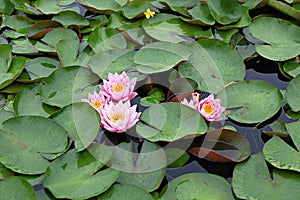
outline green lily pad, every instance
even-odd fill
[[[71,150],[67,153],[62,156],[51,163],[46,172],[44,180],[44,187],[50,190],[56,198],[81,199],[86,199],[91,197],[96,196],[106,191],[115,182],[119,175],[119,172],[111,168],[100,170],[112,157],[112,148],[104,145],[98,144],[93,144],[88,150],[78,153],[75,152],[75,150]]]
[[[276,135],[282,137],[288,137],[289,135],[286,128],[286,124],[282,121],[275,121],[270,124],[269,123],[269,128],[272,130],[263,131],[264,134],[272,136],[272,135]]]
[[[73,1],[69,1],[55,0],[50,1],[44,0],[38,0],[34,2],[34,4],[35,8],[42,12],[42,13],[47,15],[50,14],[56,14],[66,9],[71,9],[71,6],[66,6],[75,1],[71,0]]]
[[[286,89],[286,94],[285,92],[287,102],[293,111],[296,112],[300,111],[300,104],[299,100],[300,92],[299,87],[300,89],[300,74],[299,74],[290,82]]]
[[[36,55],[40,52],[39,51],[27,38],[17,38],[19,39],[15,39],[11,41],[15,44],[13,44],[13,50],[12,52],[16,54],[23,54],[32,55]]]
[[[14,172],[7,168],[3,165],[0,163],[0,180],[5,179],[9,177],[14,175]]]
[[[293,61],[288,61],[284,63],[282,69],[283,67],[284,72],[291,76],[291,77],[295,77],[300,74],[300,63],[295,62],[297,61],[291,60]]]
[[[96,198],[96,199],[101,200],[121,200],[119,199],[126,200],[142,200],[140,199],[147,200],[153,200],[152,196],[144,190],[136,186],[123,184],[115,184],[107,191],[103,194]]]
[[[193,147],[189,152],[201,158],[204,158],[212,161],[219,162],[241,162],[248,158],[251,154],[251,150],[249,141],[242,135],[238,132],[224,129],[216,129],[209,132],[201,139],[201,143],[200,147]]]
[[[29,38],[33,39],[37,39],[41,38],[50,31],[54,28],[60,27],[61,25],[61,24],[55,21],[49,20],[41,20],[37,22],[29,29],[28,34],[27,34]]]
[[[57,48],[57,53],[59,58],[62,65],[63,66],[73,66],[77,64],[76,61],[77,56],[79,49],[79,41],[77,38],[76,40],[70,39],[63,39],[58,42],[56,46]]]
[[[26,199],[35,200],[37,199],[33,188],[24,178],[14,176],[12,177],[6,178],[6,179],[0,182],[0,187],[1,199],[5,200],[14,199]]]
[[[256,38],[264,42],[266,44],[255,44],[255,46],[257,53],[266,58],[271,60],[280,61],[289,60],[287,59],[293,58],[300,54],[300,41],[296,39],[299,34],[300,36],[300,27],[297,26],[288,21],[282,19],[267,17],[261,17],[254,20],[249,27],[250,33]]]
[[[160,13],[155,15],[155,17],[148,19],[150,20],[145,19],[142,23],[142,26],[147,34],[159,41],[171,42],[172,43],[177,43],[188,40],[187,36],[188,37],[193,37],[201,32],[203,32],[200,26],[188,24],[181,20],[179,16],[169,14],[161,13]]]
[[[4,110],[0,110],[0,129],[2,129],[2,123],[7,120],[11,118],[14,118],[15,116],[16,115],[12,112],[11,112]]]
[[[244,7],[242,9],[243,12],[241,17],[239,21],[238,20],[235,24],[227,25],[226,25],[217,29],[221,30],[227,30],[235,28],[240,28],[245,27],[250,25],[251,21],[251,17],[250,17],[248,8]]]
[[[210,11],[215,20],[221,24],[225,25],[228,24],[238,21],[241,18],[242,14],[242,8],[240,4],[240,3],[235,0],[217,0],[219,1],[211,0],[206,0],[206,2],[208,5]]]
[[[23,70],[25,65],[26,59],[25,57],[17,56],[15,56],[11,64],[10,69],[6,72],[8,73],[0,73],[0,89],[1,89],[7,86],[15,80],[21,74]]]
[[[52,18],[53,21],[56,21],[63,25],[66,28],[72,25],[75,25],[81,27],[87,26],[89,25],[89,21],[86,18],[79,14],[73,11],[67,10],[68,11],[63,11],[59,13]]]
[[[118,182],[122,184],[128,184],[136,186],[141,188],[148,192],[154,191],[160,186],[166,171],[167,159],[164,151],[159,145],[145,141],[144,142],[139,153],[135,153],[132,151],[131,144],[124,144],[125,148],[126,149],[122,149],[122,146],[116,146],[115,152],[112,168],[121,170]]]
[[[14,5],[9,1],[11,0],[4,0],[0,2],[0,13],[10,16],[14,9]]]
[[[280,169],[285,169],[292,170],[300,172],[300,143],[298,131],[300,127],[300,122],[292,122],[294,123],[287,124],[286,127],[297,149],[298,150],[296,150],[281,139],[277,136],[273,136],[273,138],[268,141],[265,145],[263,151],[266,160],[276,167]]]
[[[217,93],[223,89],[224,85],[233,81],[243,80],[245,75],[245,66],[241,57],[236,50],[230,45],[218,40],[206,39],[191,43],[189,46],[193,54],[188,60],[189,61],[179,66],[179,73],[182,78],[188,78],[193,80],[198,83],[198,90],[213,93]]]
[[[128,69],[132,66],[134,65],[133,59],[135,52],[128,49],[114,49],[108,51],[96,53],[96,54],[92,56],[88,63],[88,64],[92,71],[98,75],[101,79],[107,79],[108,77],[108,73],[120,73]]]
[[[2,124],[2,130],[0,132],[0,149],[1,147],[0,156],[0,162],[13,171],[24,174],[40,174],[45,172],[50,163],[41,155],[42,153],[49,154],[55,154],[64,151],[68,143],[66,131],[55,122],[50,119],[38,116],[24,116],[9,119]]]
[[[87,148],[94,140],[98,134],[100,127],[100,116],[96,110],[86,103],[76,103],[65,107],[53,116],[52,115],[52,119],[62,126],[75,141],[75,147],[76,151],[81,151]]]
[[[127,42],[123,35],[118,31],[114,29],[105,27],[102,27],[95,29],[90,35],[88,39],[88,43],[91,48],[92,48],[94,52],[98,53],[99,52],[103,52],[108,50],[117,49],[125,49],[127,46]]]
[[[28,18],[28,17],[17,15],[14,15],[6,17],[4,21],[3,20],[3,25],[4,25],[12,29],[17,31],[17,32],[26,34],[29,30],[31,27],[35,22],[34,20]]]
[[[166,147],[165,152],[167,156],[168,168],[177,168],[182,166],[188,161],[190,157],[188,153],[184,150],[177,148],[167,148]]]
[[[231,185],[222,177],[211,174],[197,173],[190,173],[178,177],[169,182],[167,186],[163,190],[161,197],[163,199],[169,199],[188,200],[193,199],[198,200],[202,199],[225,200],[234,200],[234,198],[231,189]]]
[[[40,89],[40,95],[43,102],[50,105],[54,106],[63,107],[72,103],[81,102],[81,99],[86,98],[89,92],[83,89],[88,89],[87,87],[94,83],[98,82],[99,79],[98,76],[93,73],[88,69],[83,67],[73,66],[75,67],[69,67],[61,68],[55,71],[48,77],[41,82]]]
[[[39,85],[33,85],[21,91],[16,97],[13,104],[14,110],[17,116],[34,115],[39,116],[48,117],[51,115],[50,114],[46,112],[43,106],[41,99],[39,95]]]
[[[104,14],[111,14],[112,12],[116,12],[120,10],[121,10],[121,6],[118,2],[118,0],[109,0],[111,1],[103,0],[79,0],[79,3],[88,9],[94,12],[96,12]]]
[[[172,43],[166,42],[156,42],[145,46],[138,51],[137,52],[134,57],[134,62],[139,65],[137,69],[138,69],[139,72],[148,74],[162,72],[166,71],[177,65],[180,62],[188,60],[192,53],[190,49],[185,46],[181,44]]]
[[[138,122],[136,127],[137,133],[148,140],[153,142],[160,141],[172,141],[188,136],[203,135],[207,130],[207,125],[200,113],[193,109],[179,103],[171,102],[166,102],[168,103],[156,104],[145,110],[140,118],[140,122]],[[156,116],[160,116],[159,118]]]
[[[193,20],[197,22],[201,25],[213,25],[215,24],[215,20],[214,19],[210,13],[208,6],[204,4],[200,3],[197,4],[197,5],[192,8],[193,9],[188,10],[188,12],[193,18]]]
[[[124,8],[122,10],[123,14],[126,18],[130,19],[134,18],[138,16],[144,16],[144,14],[143,14],[146,10],[151,8],[152,7],[150,3],[150,2],[154,0],[135,0],[131,2],[130,2],[124,6]]]
[[[300,187],[300,177],[299,173],[295,173],[281,170],[274,169],[271,178],[267,165],[261,152],[257,154],[253,155],[246,161],[237,165],[233,171],[233,175],[232,184],[234,192],[238,198],[245,199],[252,199],[263,200],[267,199],[280,200],[294,200],[300,198],[300,193],[298,192]]]
[[[51,47],[55,48],[58,43],[62,40],[70,40],[79,41],[79,40],[76,33],[72,30],[71,29],[59,28],[54,28],[45,35],[42,39],[43,42],[47,44]]]
[[[0,44],[0,64],[1,68],[0,69],[0,73],[5,73],[9,70],[11,62],[12,55],[11,54],[12,50],[12,46],[7,44]]]
[[[267,82],[259,80],[246,80],[231,85],[226,88],[225,87],[224,96],[226,96],[226,107],[229,111],[228,117],[238,122],[245,123],[259,123],[264,121],[272,117],[278,112],[281,107],[283,102],[283,98],[280,90],[271,84]]]
[[[53,72],[58,69],[60,65],[59,61],[53,58],[45,57],[38,57],[36,58],[30,59],[26,61],[25,68],[28,73],[30,77],[30,80],[35,81],[41,80],[43,78],[47,77]]]

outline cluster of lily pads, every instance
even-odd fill
[[[300,123],[300,62],[299,58],[300,50],[300,4],[296,0],[91,0],[1,0],[0,5],[0,170],[0,199],[182,199],[285,199],[290,200],[299,199],[300,177],[300,139],[299,135]],[[284,85],[277,85],[267,79],[270,72],[283,79]],[[248,74],[254,69],[261,72],[258,77],[252,77]]]

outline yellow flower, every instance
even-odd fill
[[[148,19],[149,19],[149,18],[154,16],[155,12],[154,12],[149,9],[148,8],[146,12],[144,12],[145,17]]]

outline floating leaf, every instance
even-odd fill
[[[77,41],[79,40],[76,33],[70,29],[60,28],[55,28],[48,32],[42,39],[42,41],[52,47],[55,48],[58,43],[62,40],[72,40]]]
[[[88,64],[91,68],[92,71],[97,74],[100,78],[105,79],[109,78],[108,77],[108,73],[119,73],[119,74],[123,71],[127,70],[129,68],[133,65],[134,65],[133,58],[135,52],[127,49],[113,49],[115,50],[111,50],[103,52],[96,53],[96,54],[92,56]]]
[[[202,143],[201,143],[200,147],[193,147],[189,152],[201,158],[204,158],[212,161],[221,162],[240,162],[244,160],[250,156],[251,152],[250,144],[248,140],[244,136],[237,132],[229,130],[223,129],[217,129],[210,132],[208,132],[205,136],[200,139]]]
[[[4,110],[0,110],[0,129],[2,129],[2,123],[7,120],[16,116],[15,115],[13,112],[11,112]]]
[[[290,82],[286,89],[286,94],[285,92],[287,102],[293,111],[296,112],[300,111],[300,104],[299,100],[300,92],[299,87],[300,89],[300,74],[299,74]]]
[[[177,65],[179,63],[183,61],[185,61],[190,57],[192,53],[189,48],[181,44],[170,43],[166,42],[156,42],[143,47],[138,51],[137,52],[134,57],[134,62],[140,65],[139,67],[138,65],[138,71],[148,74],[162,72],[166,71]]]
[[[200,32],[203,32],[201,28],[201,27],[194,25],[188,24],[183,21],[179,18],[179,16],[169,14],[161,13],[156,15],[152,18],[148,20],[146,19],[142,22],[142,26],[147,34],[156,39],[156,40],[174,43],[178,43],[183,41],[192,40],[194,40],[188,37],[192,37]]]
[[[11,54],[12,50],[12,46],[7,44],[0,44],[0,64],[1,68],[0,69],[0,73],[5,73],[9,70],[11,62],[11,58],[12,56]]]
[[[234,24],[230,25],[227,25],[219,28],[219,30],[226,30],[236,28],[240,28],[245,27],[250,25],[251,21],[251,17],[249,16],[249,12],[248,8],[244,7],[243,7],[242,11],[243,11],[242,15],[239,21]]]
[[[154,191],[160,186],[165,174],[167,163],[166,156],[163,149],[159,145],[145,141],[144,142],[139,153],[134,153],[129,145],[131,144],[124,144],[125,148],[123,150],[122,146],[118,146],[115,151],[112,168],[121,170],[120,177],[118,178],[118,182],[124,184],[128,184],[136,186],[141,188],[148,192]]]
[[[50,31],[54,28],[60,27],[61,25],[61,24],[55,21],[49,20],[41,20],[37,22],[29,29],[28,33],[28,37],[33,39],[37,39],[41,38]]]
[[[210,11],[215,20],[221,24],[225,25],[228,24],[238,21],[241,18],[242,14],[242,8],[240,4],[235,0],[217,0],[219,1],[211,0],[206,0],[206,2],[208,5]]]
[[[203,199],[226,200],[234,200],[234,198],[231,189],[231,185],[222,177],[211,174],[197,173],[190,173],[178,177],[169,182],[167,186],[163,189],[163,193],[161,195],[162,199],[178,199],[182,200],[199,199]]]
[[[14,175],[14,172],[10,170],[0,163],[0,180],[5,179],[9,177]]]
[[[100,119],[98,112],[92,107],[86,103],[75,103],[64,108],[53,116],[52,117],[54,121],[55,121],[67,130],[69,136],[71,136],[75,141],[75,147],[76,151],[81,151],[88,147],[94,140],[98,134],[100,126]]]
[[[198,83],[198,90],[206,92],[215,93],[219,92],[227,83],[238,80],[243,80],[245,75],[245,66],[242,59],[238,53],[233,47],[229,45],[224,42],[217,40],[206,39],[191,43],[189,46],[193,54],[186,63],[179,65],[179,73],[182,78],[190,78]]]
[[[0,89],[1,89],[7,86],[15,80],[22,72],[23,71],[26,60],[26,58],[24,57],[19,56],[15,56],[11,64],[11,66],[7,73],[0,73]]]
[[[293,170],[300,172],[300,138],[298,133],[300,126],[300,122],[292,122],[294,123],[287,124],[286,127],[297,149],[298,150],[296,150],[281,139],[278,136],[274,135],[265,145],[263,151],[266,160],[276,167],[280,169],[284,169]]]
[[[50,162],[43,157],[42,157],[41,153],[54,154],[64,151],[68,143],[66,131],[55,122],[50,119],[38,116],[24,116],[9,119],[2,124],[2,130],[0,132],[0,149],[1,147],[0,156],[0,162],[13,171],[24,174],[40,174],[45,172]]]
[[[118,2],[117,0],[109,0],[111,1],[103,0],[79,0],[79,3],[86,7],[88,9],[94,12],[97,12],[105,14],[111,14],[112,12],[116,12],[120,10],[121,10],[121,6]]]
[[[89,69],[81,67],[76,66],[70,67],[61,68],[52,73],[52,74],[41,82],[40,89],[40,95],[43,102],[50,105],[54,106],[63,107],[72,103],[81,102],[81,99],[86,98],[88,93],[84,89],[92,84],[97,82],[99,78],[93,73]]]
[[[33,188],[24,178],[14,176],[12,177],[6,178],[6,179],[0,182],[0,187],[1,199],[5,200],[12,199],[26,199],[35,200],[37,199]]]
[[[71,25],[75,25],[81,27],[88,26],[89,24],[88,20],[83,16],[73,11],[67,10],[68,11],[63,11],[59,13],[52,18],[52,20],[59,22],[61,24],[66,28],[70,26]]]
[[[26,88],[23,90],[17,95],[13,104],[14,108],[14,110],[17,116],[34,115],[39,116],[48,117],[51,115],[45,111],[40,97],[39,94],[39,85],[33,85],[33,86]]]
[[[207,125],[200,113],[193,109],[179,103],[171,102],[166,102],[168,103],[156,104],[145,110],[140,118],[140,122],[138,122],[136,127],[137,133],[148,140],[153,142],[160,141],[172,141],[188,136],[203,135],[207,130]],[[158,119],[157,116],[161,116]]]
[[[177,148],[166,148],[165,151],[167,156],[168,168],[177,168],[182,166],[188,161],[190,157],[188,153],[184,150]]]
[[[13,12],[14,8],[14,5],[9,1],[11,0],[4,0],[0,2],[0,13],[2,13],[9,16]]]
[[[76,60],[79,49],[79,41],[77,38],[76,40],[70,39],[63,39],[58,42],[56,46],[57,48],[57,53],[61,63],[62,63],[62,66],[71,66],[76,65]]]
[[[26,34],[30,28],[34,23],[34,20],[32,20],[24,16],[17,15],[14,15],[6,17],[4,21],[3,20],[3,25],[4,25],[12,29],[17,31],[17,32]]]
[[[150,3],[152,0],[136,0],[131,2],[127,4],[126,5],[122,10],[123,14],[126,18],[130,19],[134,18],[138,16],[144,16],[144,14],[143,13],[148,9],[152,7]]]
[[[258,199],[265,200],[263,199],[283,200],[294,200],[300,198],[300,194],[298,191],[300,187],[300,175],[292,172],[284,171],[275,169],[273,170],[272,179],[267,166],[262,153],[257,154],[253,155],[246,161],[237,165],[234,170],[233,175],[232,184],[234,192],[238,198],[245,199]]]
[[[284,63],[282,69],[283,67],[284,72],[285,72],[292,77],[295,77],[300,74],[300,63],[295,62],[297,61],[291,60],[293,61],[288,61]]]
[[[86,199],[91,197],[96,196],[104,192],[115,182],[119,175],[119,172],[111,168],[106,169],[99,171],[112,157],[112,151],[111,147],[99,144],[94,144],[88,150],[78,153],[75,152],[75,150],[71,150],[57,159],[51,163],[46,172],[44,180],[44,187],[50,190],[56,198],[81,199]]]
[[[126,200],[142,200],[140,199],[147,200],[153,200],[152,196],[144,190],[136,186],[123,184],[115,184],[107,191],[103,194],[96,198],[96,199],[101,200],[121,200],[119,199]]]
[[[215,21],[211,14],[210,13],[208,6],[204,4],[200,3],[199,2],[196,6],[189,10],[188,9],[188,13],[193,17],[193,21],[194,20],[202,25],[214,25]]]
[[[279,89],[267,82],[259,80],[246,80],[231,85],[225,88],[224,95],[226,95],[226,108],[231,110],[228,117],[238,122],[245,123],[257,123],[262,122],[270,118],[278,112],[282,105],[283,99],[282,95]]]
[[[114,29],[105,27],[101,27],[96,29],[89,35],[88,42],[89,45],[96,53],[114,49],[125,49],[127,46],[127,42],[123,35],[118,31]]]
[[[289,60],[287,59],[293,58],[300,54],[300,43],[298,39],[297,41],[297,36],[300,35],[300,27],[297,26],[288,21],[282,19],[267,17],[261,17],[254,20],[249,27],[250,33],[256,38],[264,42],[266,44],[255,44],[255,46],[257,53],[266,58],[271,60],[280,61]]]

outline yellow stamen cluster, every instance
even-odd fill
[[[126,89],[126,86],[122,83],[117,83],[113,85],[111,89],[113,93],[114,92],[118,92],[116,93],[121,92],[125,89]]]
[[[214,106],[212,104],[208,103],[209,104],[204,104],[203,107],[204,111],[208,114],[212,114],[214,111]]]
[[[109,117],[111,121],[115,123],[116,122],[120,120],[122,120],[123,122],[124,118],[124,114],[120,112],[116,112],[112,114],[109,116]]]
[[[154,12],[149,9],[148,8],[146,12],[144,12],[145,17],[148,19],[149,19],[149,18],[154,16],[155,12]]]
[[[100,109],[102,105],[102,102],[98,100],[96,100],[92,102],[92,106],[96,109]]]

